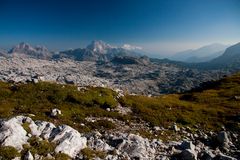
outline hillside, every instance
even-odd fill
[[[185,51],[177,53],[171,57],[169,58],[173,60],[180,61],[190,63],[194,63],[207,62],[222,55],[227,47],[229,47],[230,46],[226,45],[216,43],[214,44],[207,45],[197,49],[192,49]]]
[[[207,70],[219,70],[226,71],[234,73],[238,72],[240,68],[240,43],[238,43],[236,44],[231,46],[227,48],[223,54],[215,58],[208,62],[198,63],[192,63],[187,67],[190,67]]]
[[[100,139],[109,145],[114,148],[113,144],[109,142],[111,138],[105,135],[112,135],[116,136],[120,133],[127,134],[136,134],[146,138],[149,142],[155,139],[159,139],[168,147],[178,147],[169,143],[174,140],[181,144],[182,140],[186,139],[198,147],[198,140],[204,147],[199,150],[193,150],[195,155],[199,157],[206,149],[212,152],[218,157],[223,153],[229,155],[239,158],[239,152],[240,112],[240,73],[236,75],[214,82],[195,91],[188,92],[183,94],[172,94],[154,97],[124,95],[105,88],[78,88],[73,85],[64,85],[46,82],[22,84],[15,84],[0,82],[0,117],[3,119],[21,115],[30,116],[32,120],[40,120],[50,122],[57,126],[58,125],[66,124],[74,128],[83,135],[87,137],[91,135],[93,131],[98,131],[102,136]],[[91,157],[102,155],[108,156],[114,154],[109,150],[101,149],[88,146],[88,149],[82,150],[81,155]],[[216,151],[216,145],[221,145],[219,141],[215,142],[214,138],[224,127],[232,145],[228,146],[220,146],[220,152]],[[161,152],[156,147],[150,157],[154,157],[164,152],[169,157],[182,157],[181,148],[180,153],[176,152],[167,153],[165,150]],[[43,156],[47,153],[42,153],[35,150],[31,146],[20,153],[26,154],[26,150]],[[51,111],[55,108],[59,109],[62,113],[56,116],[51,116]],[[126,151],[115,147],[120,152],[126,152],[129,157],[132,157],[131,147]],[[4,128],[0,127],[0,139]],[[47,151],[54,156],[59,156],[52,153],[52,151]],[[137,145],[143,142],[137,141]],[[1,156],[1,150],[7,149],[3,147],[0,151]],[[26,125],[25,129],[30,128]],[[34,142],[29,144],[33,146]]]
[[[239,70],[240,66],[239,64],[240,60],[240,43],[238,43],[226,49],[226,51],[220,56],[216,58],[209,62],[209,67],[219,68],[223,68],[235,70]]]
[[[42,82],[35,84],[32,83],[15,85],[7,83],[1,82],[0,96],[1,104],[0,117],[5,118],[21,114],[35,114],[37,119],[50,120],[47,113],[49,111],[53,108],[58,107],[67,117],[59,119],[62,123],[66,123],[70,124],[74,122],[76,117],[71,113],[74,108],[74,114],[78,115],[80,121],[88,116],[104,116],[123,119],[122,116],[115,112],[107,112],[105,108],[110,108],[114,109],[119,102],[123,107],[128,107],[134,110],[134,115],[129,115],[125,118],[134,118],[131,116],[137,116],[148,122],[153,126],[158,125],[167,125],[173,123],[181,123],[189,125],[201,124],[203,128],[218,130],[223,125],[227,127],[229,123],[234,123],[233,119],[240,110],[238,101],[234,97],[240,96],[240,76],[238,73],[237,75],[214,82],[215,85],[211,84],[212,88],[202,90],[202,91],[187,92],[184,94],[172,94],[154,97],[150,97],[131,95],[126,95],[123,97],[117,99],[117,93],[109,89],[103,88],[83,88],[80,92],[74,85],[62,85],[51,83]],[[150,119],[147,116],[149,113]]]

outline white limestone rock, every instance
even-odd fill
[[[24,160],[34,160],[34,158],[30,151],[28,151],[24,157]]]
[[[36,121],[34,122],[32,121],[29,126],[31,130],[32,134],[32,135],[40,137],[45,139],[49,139],[52,132],[54,128],[55,128],[57,127],[53,124],[49,122],[41,121]]]
[[[1,121],[0,135],[0,139],[1,145],[6,146],[11,146],[19,150],[23,149],[22,145],[24,144],[28,144],[29,134],[38,137],[43,138],[51,142],[52,142],[56,143],[57,147],[56,145],[55,152],[57,153],[61,152],[66,154],[73,158],[79,153],[79,151],[87,146],[87,140],[84,136],[83,138],[80,133],[76,130],[70,127],[71,126],[64,125],[57,127],[53,124],[48,122],[42,121],[36,121],[34,122],[31,118],[22,116],[18,116],[5,121]],[[22,126],[25,122],[29,123],[29,127],[31,131],[31,133],[27,133]],[[25,157],[28,157],[29,160],[33,157],[30,153],[27,153]]]
[[[29,143],[27,142],[29,137],[28,138],[27,133],[22,126],[23,123],[26,119],[27,118],[22,116],[18,116],[13,118],[12,118],[8,120],[2,122],[0,126],[1,126],[0,131],[0,139],[1,145],[6,146],[11,146],[17,149],[17,150],[21,150],[23,149],[22,145],[25,144]]]
[[[71,157],[75,157],[79,152],[80,150],[85,148],[87,145],[87,140],[84,136],[83,138],[80,133],[74,129],[69,126],[65,125],[63,125],[56,128],[52,131],[50,139],[51,141],[56,143],[57,145],[55,149],[55,152],[58,153],[63,153],[67,154]]]
[[[91,137],[88,141],[88,147],[94,150],[101,151],[110,151],[114,149],[108,144],[102,140],[97,138]]]
[[[148,139],[145,139],[140,136],[134,134],[130,134],[126,137],[123,137],[122,142],[117,147],[118,151],[122,154],[127,154],[130,158],[147,159],[154,159],[155,153],[156,152],[154,148],[152,147],[151,146]]]
[[[107,155],[105,158],[105,160],[119,160],[118,156],[116,155]]]
[[[62,111],[56,108],[55,108],[51,110],[51,116],[54,117],[55,117],[62,114],[61,112]]]
[[[176,132],[180,131],[180,128],[175,124],[172,126],[174,131]]]

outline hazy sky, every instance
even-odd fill
[[[141,46],[146,50],[152,53],[166,54],[191,48],[195,48],[206,44],[218,42],[231,44],[240,41],[240,0],[0,0],[0,47],[6,48],[23,41],[27,42],[34,45],[38,44],[45,45],[51,49],[62,49],[82,47],[94,40],[102,40],[115,45],[129,44]]]

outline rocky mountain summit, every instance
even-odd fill
[[[92,41],[92,43],[87,46],[87,49],[94,51],[92,52],[97,52],[101,54],[107,54],[105,53],[109,52],[107,51],[112,49],[117,47],[110,46],[112,45],[106,43],[102,41]]]
[[[52,53],[49,52],[47,48],[43,46],[39,46],[33,47],[27,43],[21,42],[21,43],[12,48],[8,53],[9,54],[14,56],[15,55],[19,56],[17,55],[21,54],[22,56],[33,57],[31,58],[46,59],[50,59],[52,57]]]
[[[71,50],[63,51],[53,57],[53,58],[57,59],[62,58],[69,58],[80,61],[94,61],[107,62],[111,61],[114,57],[119,56],[127,56],[136,58],[140,57],[141,54],[137,53],[134,49],[132,49],[128,46],[127,48],[126,46],[120,47],[112,46],[102,41],[92,41],[91,45],[90,43],[86,48],[80,48]]]

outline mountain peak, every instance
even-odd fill
[[[98,40],[99,41],[95,40],[93,41],[92,41],[90,45],[89,45],[86,47],[94,52],[103,53],[101,54],[107,53],[107,50],[114,48],[114,47],[109,44],[105,43],[104,41]]]
[[[49,52],[49,50],[44,46],[37,45],[35,48],[38,52]]]
[[[23,42],[20,43],[11,49],[10,53],[25,53],[27,51],[34,51],[34,49],[30,44]]]
[[[35,51],[33,50],[40,51],[48,51],[48,49],[44,46],[38,45],[35,47],[32,46],[28,43],[24,42],[20,42],[20,43],[13,47],[12,50],[12,51],[16,51],[17,52],[21,50],[27,51],[25,50],[30,50]]]
[[[15,56],[21,54],[19,55],[23,55],[32,57],[36,58],[47,59],[49,58],[51,53],[49,52],[47,48],[43,46],[39,46],[33,47],[29,44],[24,42],[22,42],[20,43],[14,47],[7,53],[12,54]]]

